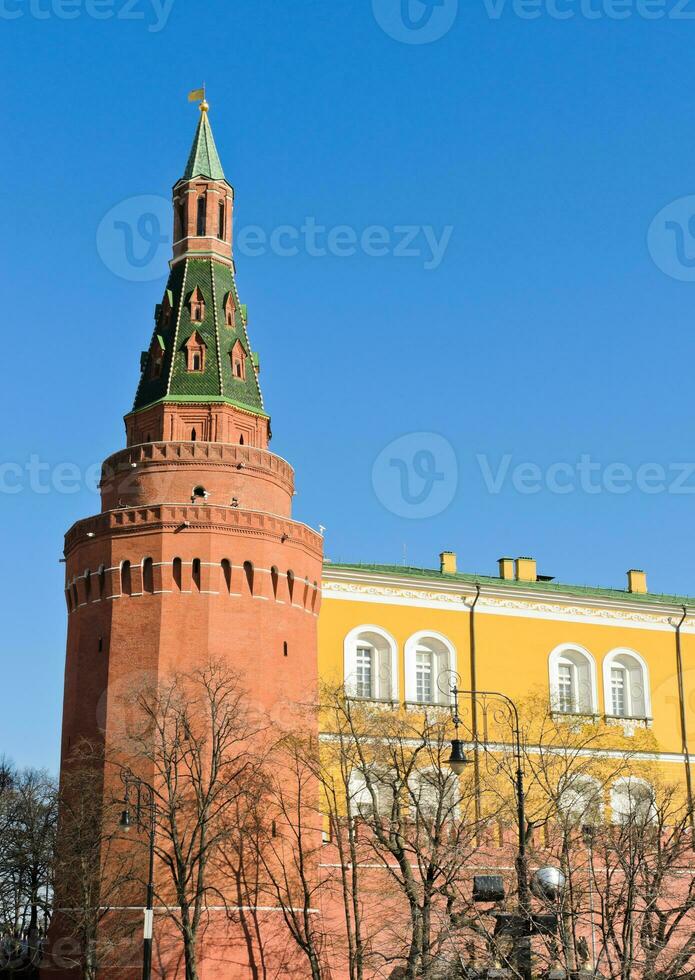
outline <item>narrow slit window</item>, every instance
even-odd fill
[[[148,593],[154,593],[153,559],[148,557],[148,558],[144,559],[142,573],[143,571],[143,592]]]
[[[124,561],[121,566],[121,592],[125,595],[131,595],[132,590],[131,573],[131,568],[130,561]]]
[[[206,228],[206,201],[205,196],[200,196],[197,201],[197,230],[196,232],[197,236],[204,236]]]
[[[224,241],[225,237],[225,207],[223,202],[220,201],[218,211],[218,238]]]
[[[254,593],[254,570],[253,565],[250,561],[245,561],[243,566],[249,592],[252,596]]]

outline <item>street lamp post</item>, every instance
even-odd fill
[[[123,830],[128,831],[133,825],[140,830],[147,830],[149,834],[149,854],[146,905],[144,912],[143,945],[143,961],[142,980],[150,980],[151,974],[153,927],[154,871],[154,854],[156,823],[156,808],[154,790],[152,786],[129,771],[123,777],[125,788],[125,808],[122,812],[119,824]],[[134,797],[134,822],[131,818],[130,806],[131,792]]]
[[[459,689],[457,682],[457,675],[454,675],[454,683],[449,685],[449,693],[452,699],[453,721],[455,728],[455,737],[451,743],[451,754],[448,761],[453,772],[460,775],[468,763],[464,749],[463,741],[459,737],[459,727],[462,722],[459,712],[459,696],[469,696],[473,699],[482,698],[495,698],[503,702],[510,711],[512,722],[514,742],[514,755],[516,768],[514,781],[518,826],[518,842],[515,866],[517,882],[519,917],[522,925],[522,932],[516,948],[518,970],[522,980],[532,980],[531,961],[531,913],[530,894],[526,845],[526,828],[524,772],[519,712],[516,704],[505,694],[495,691],[476,691]]]

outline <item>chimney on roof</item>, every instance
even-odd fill
[[[522,582],[537,582],[537,566],[535,558],[525,557],[518,557],[516,560],[516,580]]]
[[[455,552],[449,551],[440,552],[440,573],[445,574],[456,574],[457,570],[457,557]]]
[[[643,570],[635,569],[631,569],[627,571],[628,589],[628,593],[645,594],[648,592],[646,574]]]
[[[498,558],[499,577],[504,580],[511,580],[515,579],[515,562],[513,558],[506,557]]]

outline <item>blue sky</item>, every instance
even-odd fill
[[[491,573],[500,554],[537,556],[540,570],[568,582],[622,586],[627,567],[646,568],[652,590],[695,593],[695,448],[692,437],[695,282],[695,113],[692,97],[695,12],[673,0],[469,0],[427,8],[420,1],[208,0],[164,0],[0,0],[4,124],[2,205],[6,348],[2,392],[5,422],[1,464],[4,707],[0,719],[0,748],[22,763],[57,767],[64,655],[62,536],[74,520],[98,510],[89,469],[124,444],[122,416],[129,409],[163,281],[157,266],[138,266],[166,212],[169,190],[183,169],[198,115],[185,93],[206,80],[217,147],[236,193],[237,272],[274,431],[273,448],[297,469],[296,516],[326,530],[326,554],[333,559],[436,565],[439,550],[456,549],[463,570]],[[123,260],[126,231],[107,231],[118,220],[130,227],[135,265]],[[307,220],[325,228],[323,246],[307,240]]]

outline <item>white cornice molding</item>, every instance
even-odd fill
[[[483,584],[476,612],[483,614],[575,622],[662,631],[674,631],[669,619],[680,613],[681,607],[665,603],[656,605],[632,601],[624,603],[615,598],[596,596],[582,597],[567,593],[542,594],[535,590],[500,585]],[[448,610],[467,613],[475,596],[475,583],[422,579],[415,582],[409,576],[332,568],[328,563],[323,570],[324,598]],[[683,627],[683,632],[695,634],[695,623]]]

